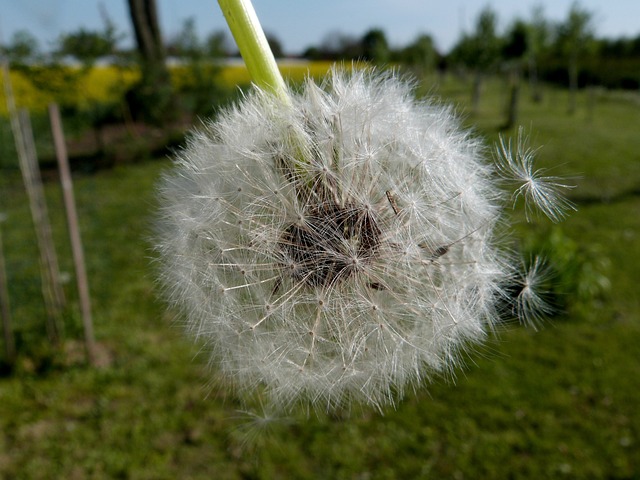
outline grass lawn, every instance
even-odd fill
[[[301,414],[292,419],[274,419],[243,413],[240,400],[213,382],[205,360],[155,295],[148,237],[155,207],[154,184],[171,162],[166,159],[129,164],[91,174],[75,174],[74,181],[89,276],[95,327],[103,367],[90,369],[82,358],[80,323],[73,281],[64,286],[70,304],[65,312],[65,352],[51,352],[44,338],[44,309],[40,288],[35,237],[20,176],[15,169],[4,169],[0,178],[0,210],[9,217],[1,224],[13,316],[20,355],[15,370],[0,377],[0,478],[39,479],[66,478],[201,479],[278,478],[327,479],[459,478],[476,479],[518,478],[623,479],[640,478],[640,295],[638,291],[640,260],[640,103],[637,94],[600,93],[590,114],[586,93],[576,115],[566,115],[566,92],[548,89],[541,105],[531,103],[524,88],[519,122],[530,132],[533,146],[545,146],[539,152],[540,163],[557,174],[580,175],[571,196],[580,209],[559,227],[564,238],[606,264],[611,287],[603,298],[592,299],[541,326],[538,331],[516,326],[507,327],[469,357],[467,368],[457,371],[457,379],[442,379],[408,396],[383,416],[367,410],[329,418]],[[500,83],[488,84],[477,116],[465,116],[465,122],[495,141],[507,94]],[[73,273],[58,182],[52,174],[47,182],[46,191],[62,271]],[[441,86],[430,83],[429,91],[467,110],[470,87],[450,80]],[[528,236],[544,237],[552,232],[544,221],[514,226]]]

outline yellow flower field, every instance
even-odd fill
[[[39,69],[34,71],[32,79],[27,72],[17,71],[10,71],[10,77],[16,104],[18,108],[26,108],[31,111],[44,111],[49,103],[56,102],[74,105],[81,109],[93,102],[105,102],[113,100],[122,95],[130,85],[134,83],[139,76],[138,72],[132,69],[125,69],[108,66],[106,67],[96,67],[85,73],[79,68],[66,67],[55,69]],[[0,103],[0,115],[7,115],[7,105],[4,96],[5,89],[3,88],[3,99]],[[5,79],[0,71],[0,77],[4,85]]]
[[[16,104],[20,108],[26,108],[33,112],[44,111],[49,103],[56,102],[83,108],[94,102],[107,102],[116,101],[140,77],[137,69],[112,66],[97,66],[86,72],[79,68],[65,67],[54,69],[34,69],[33,73],[11,70],[10,77]],[[308,76],[317,78],[325,74],[333,62],[284,61],[279,65],[283,75],[287,80],[296,83]],[[244,65],[239,62],[223,66],[219,74],[221,83],[227,87],[250,84],[249,75]],[[184,74],[189,71],[184,67],[172,67],[173,81],[178,84],[184,81]],[[3,87],[0,105],[0,115],[7,116],[7,106]],[[0,71],[0,79],[4,85],[5,78]]]
[[[280,70],[285,79],[294,83],[298,83],[308,76],[318,78],[325,74],[332,66],[334,62],[326,61],[316,61],[312,62],[298,61],[284,61],[279,63]],[[246,68],[243,64],[239,63],[225,66],[220,73],[222,82],[224,86],[245,85],[250,83],[250,78]]]

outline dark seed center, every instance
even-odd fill
[[[301,280],[312,286],[327,286],[343,280],[354,274],[375,255],[379,245],[381,232],[373,213],[364,207],[349,204],[342,206],[335,203],[327,203],[310,207],[301,222],[289,225],[282,234],[279,245],[287,271],[297,280]]]

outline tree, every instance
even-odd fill
[[[569,102],[568,111],[571,115],[576,109],[576,100],[578,85],[579,62],[581,58],[593,45],[594,30],[593,23],[593,14],[590,12],[581,8],[578,2],[574,2],[569,11],[567,19],[558,27],[558,45],[567,62],[567,68],[569,80]]]
[[[438,56],[432,37],[425,34],[421,34],[409,45],[401,51],[401,59],[403,62],[421,73],[426,73],[433,70]]]
[[[502,51],[502,56],[504,60],[509,80],[509,99],[507,105],[507,114],[503,129],[511,129],[517,122],[519,99],[521,73],[524,56],[528,49],[528,27],[522,20],[516,20],[511,27],[506,36]]]
[[[172,103],[172,96],[169,72],[165,63],[165,51],[162,40],[155,0],[127,0],[130,14],[134,30],[141,68],[141,78],[128,95],[132,111],[137,113],[149,120],[157,122],[162,121],[169,113]]]
[[[477,19],[474,32],[470,35],[465,34],[454,48],[452,52],[453,59],[465,65],[474,72],[474,78],[472,92],[472,112],[477,113],[480,99],[483,77],[493,69],[498,62],[500,54],[500,41],[497,35],[497,14],[488,5],[480,13]]]
[[[115,53],[120,38],[114,24],[105,16],[106,25],[104,31],[93,31],[82,28],[76,31],[61,35],[58,41],[57,54],[72,57],[81,63],[82,68],[72,70],[75,74],[73,79],[74,89],[81,89],[86,86],[89,73],[97,60]],[[96,147],[99,153],[104,153],[106,145],[103,138],[102,131],[104,126],[120,116],[119,111],[123,106],[118,102],[112,102],[91,100],[81,109],[86,116],[93,129],[96,143]],[[120,98],[123,92],[120,91],[116,98]]]
[[[346,35],[338,31],[333,31],[326,34],[319,46],[309,48],[304,52],[304,57],[313,60],[349,60],[358,58],[362,56],[361,42],[352,36]]]
[[[20,71],[24,74],[24,78],[33,86],[35,90],[55,97],[60,104],[68,107],[77,98],[74,87],[77,82],[78,75],[74,70],[70,69],[59,63],[56,55],[46,54],[41,51],[37,39],[30,33],[24,30],[19,30],[12,36],[10,42],[0,48],[3,59],[9,62],[12,70]]]
[[[284,57],[284,52],[280,41],[275,35],[268,33],[265,34],[270,48],[275,58],[280,58]]]
[[[194,18],[190,17],[184,21],[182,28],[176,37],[168,41],[167,46],[168,54],[174,57],[186,58],[202,54],[202,48],[196,31]]]
[[[25,68],[33,64],[39,60],[41,56],[37,39],[32,34],[25,30],[18,30],[12,37],[10,42],[6,45],[1,47],[0,51],[13,68]]]
[[[160,64],[164,65],[165,54],[159,25],[156,5],[154,0],[128,0],[128,4],[138,50],[143,61],[148,64]]]
[[[548,46],[551,31],[549,23],[544,16],[544,10],[542,6],[538,5],[533,8],[531,19],[527,26],[527,46],[526,57],[528,65],[529,81],[533,101],[539,104],[542,100],[542,93],[538,76],[539,62],[542,55]]]
[[[187,110],[197,115],[210,115],[221,90],[216,82],[220,68],[215,62],[222,54],[222,42],[225,37],[217,36],[211,36],[204,42],[200,40],[196,31],[194,18],[189,18],[184,22],[182,30],[169,44],[169,52],[182,60],[181,70],[184,74],[180,76],[177,88],[180,94],[180,99]]]
[[[118,40],[114,31],[107,30],[103,32],[95,31],[90,31],[82,28],[74,32],[64,34],[60,37],[58,49],[60,54],[70,56],[81,62],[84,68],[90,69],[99,58],[108,56],[116,50]]]
[[[227,35],[224,31],[220,30],[221,31],[216,31],[209,34],[205,41],[205,51],[207,55],[212,58],[221,58],[230,55],[232,48],[230,45],[229,39]]]
[[[387,63],[390,58],[390,49],[384,32],[380,29],[372,29],[365,33],[361,40],[362,55],[362,59],[379,65]]]

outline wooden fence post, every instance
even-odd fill
[[[89,289],[82,244],[74,196],[72,180],[63,130],[59,110],[57,104],[50,104],[48,109],[63,193],[66,215],[74,262],[84,333],[85,346],[89,362],[95,365],[96,357],[96,352],[91,311]]]
[[[6,358],[9,365],[14,365],[16,356],[15,341],[11,324],[11,314],[7,280],[3,249],[1,224],[6,218],[5,214],[0,213],[0,313],[2,317],[3,336],[4,340]]]
[[[28,112],[24,110],[18,114],[14,99],[9,70],[7,62],[3,60],[2,65],[6,100],[21,171],[26,188],[40,252],[41,270],[43,294],[47,311],[47,332],[50,340],[55,346],[60,343],[62,323],[61,313],[65,303],[64,293],[61,285],[57,259],[55,252],[44,194]]]
[[[31,124],[28,112],[22,108],[19,113],[19,119],[26,155],[20,162],[23,177],[29,198],[31,210],[38,241],[43,269],[43,287],[45,299],[47,306],[49,320],[47,325],[50,338],[55,345],[61,341],[62,327],[62,310],[66,303],[63,289],[61,284],[59,269],[46,202],[42,180],[39,168]]]

